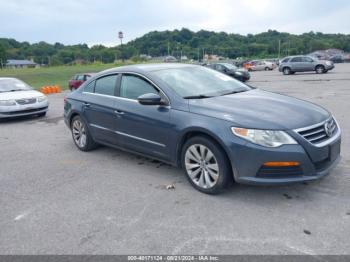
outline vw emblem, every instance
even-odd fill
[[[324,126],[325,132],[326,133],[328,137],[331,137],[333,133],[332,128],[332,123],[333,122],[329,121],[327,122],[326,122]]]

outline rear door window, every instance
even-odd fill
[[[307,62],[310,63],[314,61],[309,57],[303,57],[303,62]]]
[[[93,93],[94,91],[95,81],[93,81],[91,82],[84,87],[84,92]]]
[[[295,57],[291,59],[291,62],[302,62],[302,57]]]
[[[114,96],[115,92],[116,84],[118,75],[111,75],[103,77],[102,77],[96,80],[95,87],[95,93],[100,94]]]

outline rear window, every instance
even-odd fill
[[[84,81],[84,75],[78,75],[76,79],[76,80],[83,81]]]
[[[281,62],[281,63],[285,63],[289,61],[290,58],[284,58]]]

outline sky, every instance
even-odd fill
[[[4,0],[0,0],[0,37],[11,38],[32,43],[43,41],[50,43],[59,42],[65,44],[73,44],[86,43],[90,46],[97,44],[109,46],[119,45],[118,31],[124,31],[124,43],[155,30],[159,31],[186,28],[195,31],[203,29],[212,31],[243,34],[264,32],[270,29],[297,34],[306,32],[341,33],[350,34],[350,0],[290,0],[286,1],[278,0],[98,0]]]

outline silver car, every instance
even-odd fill
[[[33,115],[44,116],[48,109],[48,100],[46,96],[42,93],[34,90],[28,85],[20,80],[13,78],[0,78],[0,118],[5,118],[16,117],[20,116]]]
[[[293,74],[296,72],[301,72],[314,71],[319,74],[324,73],[326,73],[334,68],[334,66],[333,62],[324,60],[320,60],[315,57],[309,56],[291,56],[283,59],[280,63],[279,67],[279,71],[286,75]]]

